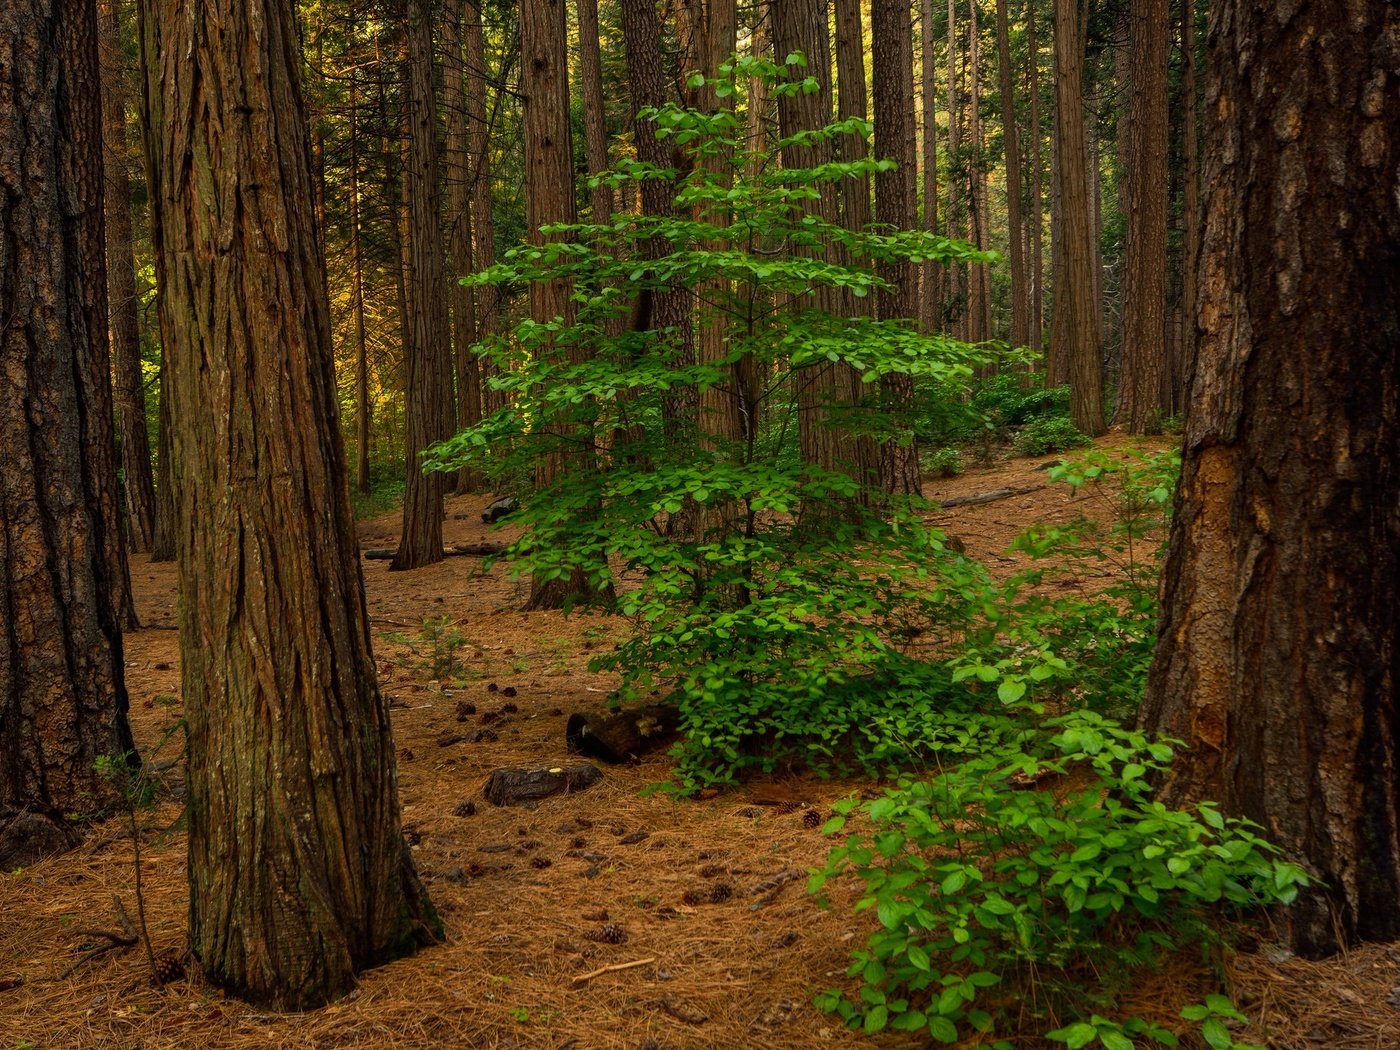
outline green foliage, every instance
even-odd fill
[[[1037,456],[1049,453],[1088,446],[1092,443],[1068,418],[1061,416],[1040,416],[1032,419],[1017,431],[1013,440],[1013,446],[1018,455]]]
[[[823,186],[888,168],[887,161],[838,162],[811,169],[780,168],[775,155],[789,144],[871,134],[869,123],[855,118],[777,143],[771,152],[749,153],[743,122],[731,112],[703,113],[670,106],[646,113],[661,134],[692,154],[725,159],[722,174],[698,165],[684,174],[627,161],[603,177],[616,186],[658,179],[674,186],[680,218],[616,215],[607,223],[552,228],[549,244],[519,247],[474,282],[502,284],[565,279],[573,291],[573,321],[524,322],[486,347],[509,406],[436,450],[438,470],[469,462],[490,474],[523,473],[548,455],[565,466],[547,486],[525,493],[512,520],[526,531],[507,553],[514,570],[544,580],[582,575],[634,622],[634,636],[593,664],[621,675],[620,701],[664,687],[680,705],[685,738],[678,757],[683,790],[794,760],[831,769],[850,762],[870,769],[906,753],[909,739],[919,740],[938,697],[955,690],[947,668],[913,658],[915,642],[967,617],[957,609],[986,584],[919,519],[914,506],[879,495],[873,464],[823,468],[803,460],[797,420],[835,365],[858,374],[858,393],[825,400],[820,417],[848,447],[910,437],[910,409],[882,394],[881,377],[907,374],[960,396],[991,352],[918,331],[906,321],[877,320],[854,305],[886,288],[875,268],[892,260],[957,262],[989,258],[964,244],[917,231],[848,231],[811,213]],[[720,327],[727,337],[722,361],[697,363],[686,334],[664,327],[616,331],[636,296],[693,289],[696,329]],[[700,432],[688,406],[740,386],[739,371],[753,378],[740,402],[744,433],[735,440]],[[725,67],[715,90],[731,96],[752,76],[768,77],[778,94],[810,90],[810,80],[768,63],[742,60]]]
[[[393,509],[402,502],[405,486],[402,461],[398,460],[372,459],[370,463],[370,490],[364,493],[352,484],[351,489],[352,510],[356,519],[361,520],[374,517]]]
[[[880,927],[854,955],[848,974],[862,981],[855,999],[829,991],[818,1002],[864,1030],[922,1030],[941,1042],[952,1042],[968,1030],[991,1034],[1004,1007],[1038,1003],[1048,1024],[1056,1017],[1091,1017],[1046,1034],[1071,1046],[1132,1047],[1135,1035],[1175,1046],[1172,1034],[1138,1021],[1111,1021],[1114,985],[1091,977],[1094,973],[1122,981],[1184,945],[1217,943],[1213,912],[1289,901],[1308,879],[1242,821],[1224,818],[1211,803],[1175,811],[1154,800],[1152,784],[1171,758],[1171,748],[1087,710],[1037,720],[1015,709],[1007,715],[1017,726],[1003,742],[929,780],[909,779],[862,809],[870,828],[849,835],[810,882],[815,893],[832,877],[851,871],[865,884],[857,909],[875,909]],[[827,824],[832,833],[846,825],[844,814]]]
[[[391,635],[390,640],[406,647],[419,658],[421,667],[428,673],[430,680],[438,682],[447,682],[461,677],[464,669],[460,650],[471,643],[456,627],[456,621],[450,617],[444,616],[437,618],[425,618],[422,623],[422,629],[417,638],[410,638],[399,634]]]
[[[923,455],[921,461],[921,469],[925,475],[940,478],[954,477],[963,472],[964,466],[962,455],[956,448],[945,446],[933,450]]]

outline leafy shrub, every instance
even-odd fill
[[[865,885],[856,909],[875,909],[880,927],[854,955],[848,973],[862,984],[854,998],[829,990],[817,1001],[870,1034],[888,1027],[953,1042],[968,1030],[991,1035],[1007,1006],[1040,1011],[1048,1036],[1075,1046],[1131,1047],[1133,1035],[1176,1046],[1173,1034],[1138,1019],[1113,1020],[1113,987],[1094,975],[1131,976],[1182,945],[1218,943],[1219,936],[1207,913],[1221,907],[1236,910],[1291,900],[1307,878],[1241,821],[1225,818],[1210,803],[1175,811],[1153,800],[1151,782],[1169,762],[1172,750],[1093,712],[1078,711],[1027,725],[1025,709],[1008,715],[1018,726],[1004,742],[926,781],[909,779],[862,809],[871,829],[850,834],[809,882],[814,893],[839,874],[854,873]],[[857,804],[843,803],[826,830],[840,831]]]
[[[922,458],[922,470],[924,474],[939,478],[948,478],[956,476],[963,472],[964,466],[961,453],[955,448],[945,446],[926,453]]]
[[[1013,440],[1013,447],[1020,456],[1035,456],[1091,445],[1091,440],[1076,428],[1068,418],[1061,416],[1043,416],[1032,419],[1018,430]]]
[[[490,474],[525,471],[546,455],[566,463],[547,486],[523,494],[512,521],[526,530],[508,553],[514,569],[544,580],[582,575],[634,622],[634,636],[593,663],[621,674],[620,701],[665,688],[681,707],[680,783],[683,789],[787,762],[873,765],[902,754],[932,704],[955,688],[948,667],[912,658],[917,641],[965,619],[966,594],[986,590],[976,571],[921,522],[911,502],[885,499],[872,465],[823,470],[801,454],[798,416],[840,429],[832,440],[873,455],[881,441],[910,438],[909,407],[883,394],[881,379],[906,374],[960,397],[990,352],[920,332],[905,321],[877,320],[849,305],[885,288],[875,268],[890,261],[989,259],[968,246],[918,231],[851,232],[812,215],[809,202],[824,184],[890,167],[876,160],[795,171],[748,152],[744,124],[732,111],[705,113],[669,106],[646,113],[662,134],[688,150],[732,158],[723,177],[699,164],[684,175],[626,161],[605,178],[614,184],[676,179],[677,219],[621,214],[602,224],[552,228],[549,244],[521,247],[472,282],[503,284],[566,278],[572,286],[575,319],[522,323],[483,349],[497,361],[495,386],[509,395],[507,408],[438,448],[438,470],[469,462]],[[694,303],[697,328],[724,328],[726,358],[701,363],[671,328],[615,332],[634,295],[704,288]],[[740,387],[739,372],[757,377],[743,406],[748,433],[737,439],[702,432],[675,407]],[[740,59],[725,69],[715,89],[733,95],[751,75],[769,77],[778,93],[808,90],[809,80],[768,63]],[[833,365],[860,379],[810,412],[810,391],[830,384]],[[851,119],[797,140],[871,134],[867,121]]]

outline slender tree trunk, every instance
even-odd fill
[[[363,243],[361,216],[360,158],[357,73],[352,70],[349,75],[349,170],[350,190],[349,209],[351,248],[351,303],[355,342],[356,384],[356,489],[367,494],[371,488],[369,447],[372,412],[369,384],[369,367],[366,330]]]
[[[962,192],[966,184],[966,165],[960,142],[961,109],[958,88],[961,81],[956,30],[956,0],[948,0],[947,35],[948,44],[947,51],[948,81],[947,89],[948,131],[948,183],[947,236],[954,239],[964,237]],[[952,335],[959,339],[967,339],[969,332],[969,305],[965,274],[961,266],[954,264],[947,267],[947,304],[953,311]]]
[[[155,538],[155,498],[141,358],[132,240],[132,229],[126,139],[126,112],[120,32],[114,0],[99,0],[98,13],[103,85],[106,255],[115,405],[118,423],[126,512],[126,538],[130,552],[149,553]]]
[[[1167,0],[1134,0],[1129,9],[1131,70],[1126,267],[1123,297],[1124,356],[1119,415],[1125,419],[1129,433],[1142,434],[1160,430],[1161,420],[1170,410],[1162,395],[1167,388],[1166,305],[1168,100],[1167,95],[1169,10]]]
[[[1035,29],[1035,4],[1027,4],[1028,70],[1028,88],[1030,99],[1030,145],[1028,156],[1031,174],[1030,275],[1031,312],[1030,317],[1030,347],[1038,353],[1044,349],[1044,288],[1042,168],[1041,158],[1042,142],[1042,128],[1040,118],[1039,50]]]
[[[16,0],[0,10],[0,169],[9,174],[0,204],[0,371],[5,383],[0,403],[0,668],[0,812],[24,807],[61,826],[65,813],[95,813],[115,801],[112,785],[97,770],[98,757],[131,755],[133,746],[126,715],[118,576],[124,565],[118,520],[103,246],[103,173],[96,7],[78,0]],[[29,864],[37,858],[28,850],[13,854]],[[8,857],[15,844],[0,840],[0,853]],[[60,829],[54,843],[69,840]]]
[[[1023,240],[1020,160],[1021,156],[1015,106],[1014,81],[1010,50],[1007,0],[996,0],[996,23],[999,83],[1006,175],[1008,223],[1008,250],[1011,285],[1011,318],[1010,343],[1014,348],[1029,345],[1029,296]]]
[[[905,170],[914,164],[912,130],[914,111],[911,82],[903,71],[913,69],[912,12],[909,0],[872,0],[872,54],[876,149],[878,156],[896,160],[897,170],[877,172],[875,180],[877,220],[883,225],[906,230],[917,229],[917,201]],[[899,438],[888,439],[880,447],[880,481],[883,492],[903,496],[919,494],[918,450],[910,432]],[[901,262],[881,265],[877,271],[892,287],[877,296],[876,310],[880,320],[895,323],[916,317],[916,272],[913,263]],[[892,375],[881,378],[882,395],[892,413],[907,412],[913,397],[912,376]]]
[[[1079,0],[1055,0],[1055,154],[1059,200],[1059,237],[1051,241],[1062,263],[1055,273],[1051,342],[1053,354],[1065,363],[1071,390],[1071,414],[1076,427],[1092,437],[1104,433],[1100,348],[1095,293],[1095,249],[1092,226],[1092,195],[1085,124],[1083,86],[1084,29],[1079,23]]]
[[[578,31],[580,46],[580,75],[587,168],[591,177],[607,170],[610,165],[601,62],[601,34],[599,25],[598,0],[577,0]],[[591,219],[595,224],[609,221],[614,209],[612,188],[603,181],[590,189]]]
[[[443,107],[447,123],[445,166],[449,202],[448,215],[449,302],[451,307],[453,356],[456,382],[457,430],[476,426],[482,419],[481,379],[477,356],[471,351],[476,341],[475,301],[471,289],[463,286],[459,279],[473,270],[470,170],[471,150],[466,106],[462,24],[464,9],[460,6],[442,12]],[[474,468],[462,467],[453,482],[457,493],[475,492],[482,486],[480,477]]]
[[[1196,356],[1196,343],[1201,222],[1199,183],[1199,162],[1195,24],[1196,10],[1194,0],[1181,0],[1181,39],[1182,61],[1181,70],[1183,181],[1182,312],[1181,339],[1177,361],[1171,377],[1171,402],[1174,412],[1183,410],[1189,377],[1188,371]]]
[[[480,0],[466,0],[466,18],[464,26],[466,66],[466,102],[472,153],[471,174],[471,204],[474,265],[479,272],[495,264],[494,225],[492,205],[492,174],[490,144],[491,123],[487,120],[486,91],[487,86],[482,17]],[[483,340],[495,331],[499,306],[499,291],[493,287],[474,288],[477,341]],[[489,386],[491,365],[482,362],[483,413],[493,412],[504,406],[504,395]]]
[[[939,231],[939,212],[937,94],[937,56],[934,41],[934,5],[938,0],[920,0],[923,119],[923,144],[922,171],[924,214],[924,229],[936,235]],[[922,264],[922,291],[919,306],[919,316],[926,332],[939,331],[943,325],[945,310],[944,299],[945,267],[940,263],[930,260]]]
[[[1395,701],[1400,680],[1400,413],[1400,230],[1400,95],[1394,90],[1400,7],[1364,4],[1339,12],[1321,4],[1288,9],[1221,0],[1212,5],[1206,106],[1205,225],[1197,355],[1187,409],[1183,470],[1166,567],[1158,647],[1140,720],[1146,728],[1185,740],[1161,790],[1168,804],[1207,797],[1261,825],[1263,833],[1322,880],[1281,915],[1294,950],[1313,957],[1358,939],[1390,941],[1400,936],[1400,759]]]
[[[186,0],[146,0],[142,12],[143,61],[160,143],[151,198],[161,220],[173,343],[169,348],[178,466],[182,686],[188,725],[190,943],[208,982],[274,1008],[310,1009],[347,993],[360,970],[403,954],[441,931],[400,835],[393,741],[386,706],[376,684],[340,435],[324,262],[312,225],[310,146],[302,110],[295,11],[290,3],[210,2],[192,9]]]
[[[406,404],[406,482],[401,532],[397,552],[389,568],[396,570],[413,569],[436,563],[442,559],[443,498],[447,477],[439,472],[423,474],[420,456],[430,445],[453,434],[456,421],[451,348],[447,311],[438,169],[437,116],[433,71],[432,7],[430,0],[406,0],[406,116],[408,128],[404,185],[408,216],[404,231],[405,285],[409,341]]]
[[[990,238],[987,195],[987,184],[981,116],[981,53],[978,20],[978,0],[969,0],[968,45],[970,79],[969,84],[969,128],[965,152],[968,156],[970,217],[970,239],[979,248],[987,248]],[[969,293],[969,340],[980,341],[993,338],[989,272],[987,263],[969,263],[968,281]]]
[[[861,0],[836,0],[836,56],[838,92],[838,119],[845,120],[853,117],[868,118],[864,36]],[[864,230],[872,221],[870,180],[863,177],[842,179],[842,203],[843,223],[850,231]],[[867,160],[868,146],[864,136],[846,135],[838,142],[838,155],[841,162],[850,163]],[[870,305],[863,299],[854,304],[858,310]]]

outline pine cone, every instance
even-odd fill
[[[790,800],[784,800],[778,804],[777,809],[780,814],[789,814],[802,808],[802,803]]]
[[[716,883],[711,889],[709,895],[709,902],[717,904],[722,903],[729,900],[733,894],[733,887],[727,883]]]
[[[477,811],[475,803],[470,800],[464,800],[454,807],[453,815],[460,817],[467,817],[474,816]]]
[[[585,935],[590,940],[604,942],[612,944],[621,944],[626,942],[628,938],[627,932],[619,925],[615,923],[608,923],[601,926]]]
[[[180,955],[173,951],[167,951],[155,960],[155,981],[157,985],[162,986],[182,979],[186,973],[186,967]]]
[[[818,829],[823,823],[821,815],[817,810],[807,810],[803,815],[802,821],[805,827],[811,829]]]

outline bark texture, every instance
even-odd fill
[[[1400,669],[1400,218],[1400,8],[1386,4],[1267,6],[1224,0],[1212,6],[1207,96],[1206,217],[1196,365],[1187,412],[1183,471],[1165,576],[1158,648],[1141,717],[1146,727],[1187,741],[1161,791],[1168,802],[1207,797],[1263,825],[1266,835],[1324,879],[1330,891],[1305,897],[1287,911],[1293,947],[1311,956],[1330,952],[1341,939],[1395,939],[1400,928],[1400,779],[1397,775],[1397,691]]]
[[[440,930],[400,835],[394,749],[386,706],[376,684],[338,418],[324,262],[312,225],[312,172],[299,80],[300,54],[292,4],[148,0],[142,7],[143,60],[159,143],[152,189],[167,274],[180,578],[182,683],[188,721],[190,944],[210,982],[272,1008],[309,1009],[346,994],[358,971],[413,950]]]
[[[69,813],[93,814],[114,800],[111,787],[94,768],[98,757],[131,754],[118,604],[120,559],[103,261],[103,197],[96,8],[79,0],[22,0],[0,9],[0,346],[0,653],[0,808],[30,808],[56,820]]]
[[[1083,73],[1085,28],[1081,25],[1078,0],[1056,0],[1054,34],[1055,70],[1055,142],[1054,159],[1057,181],[1058,237],[1051,239],[1056,261],[1051,339],[1052,358],[1062,362],[1071,388],[1071,415],[1076,426],[1091,437],[1105,432],[1102,398],[1102,372],[1095,273],[1096,249],[1093,230],[1093,201],[1084,112]],[[1051,384],[1061,381],[1052,363]]]
[[[399,570],[418,568],[441,561],[443,506],[448,476],[440,472],[423,473],[421,455],[431,444],[451,436],[456,427],[451,346],[447,311],[437,138],[437,109],[434,91],[432,0],[406,0],[406,83],[407,91],[404,193],[407,213],[403,241],[408,373],[406,400],[406,482],[399,552],[389,568]]]
[[[1011,316],[1010,343],[1013,348],[1029,345],[1030,307],[1023,235],[1019,132],[1016,119],[1014,80],[1010,49],[1007,0],[996,0],[996,27],[1001,117],[1002,116],[1008,223],[1008,261],[1011,283]]]
[[[1167,81],[1169,16],[1167,0],[1134,0],[1129,9],[1130,114],[1128,133],[1126,262],[1123,289],[1123,368],[1118,415],[1132,435],[1159,431],[1162,418],[1169,413],[1169,362],[1166,343],[1168,148],[1168,102]]]
[[[154,544],[156,506],[141,357],[132,239],[131,192],[127,160],[126,123],[126,96],[118,17],[114,0],[101,0],[98,6],[103,115],[105,248],[110,324],[110,344],[126,513],[126,535],[129,552],[148,553]]]

